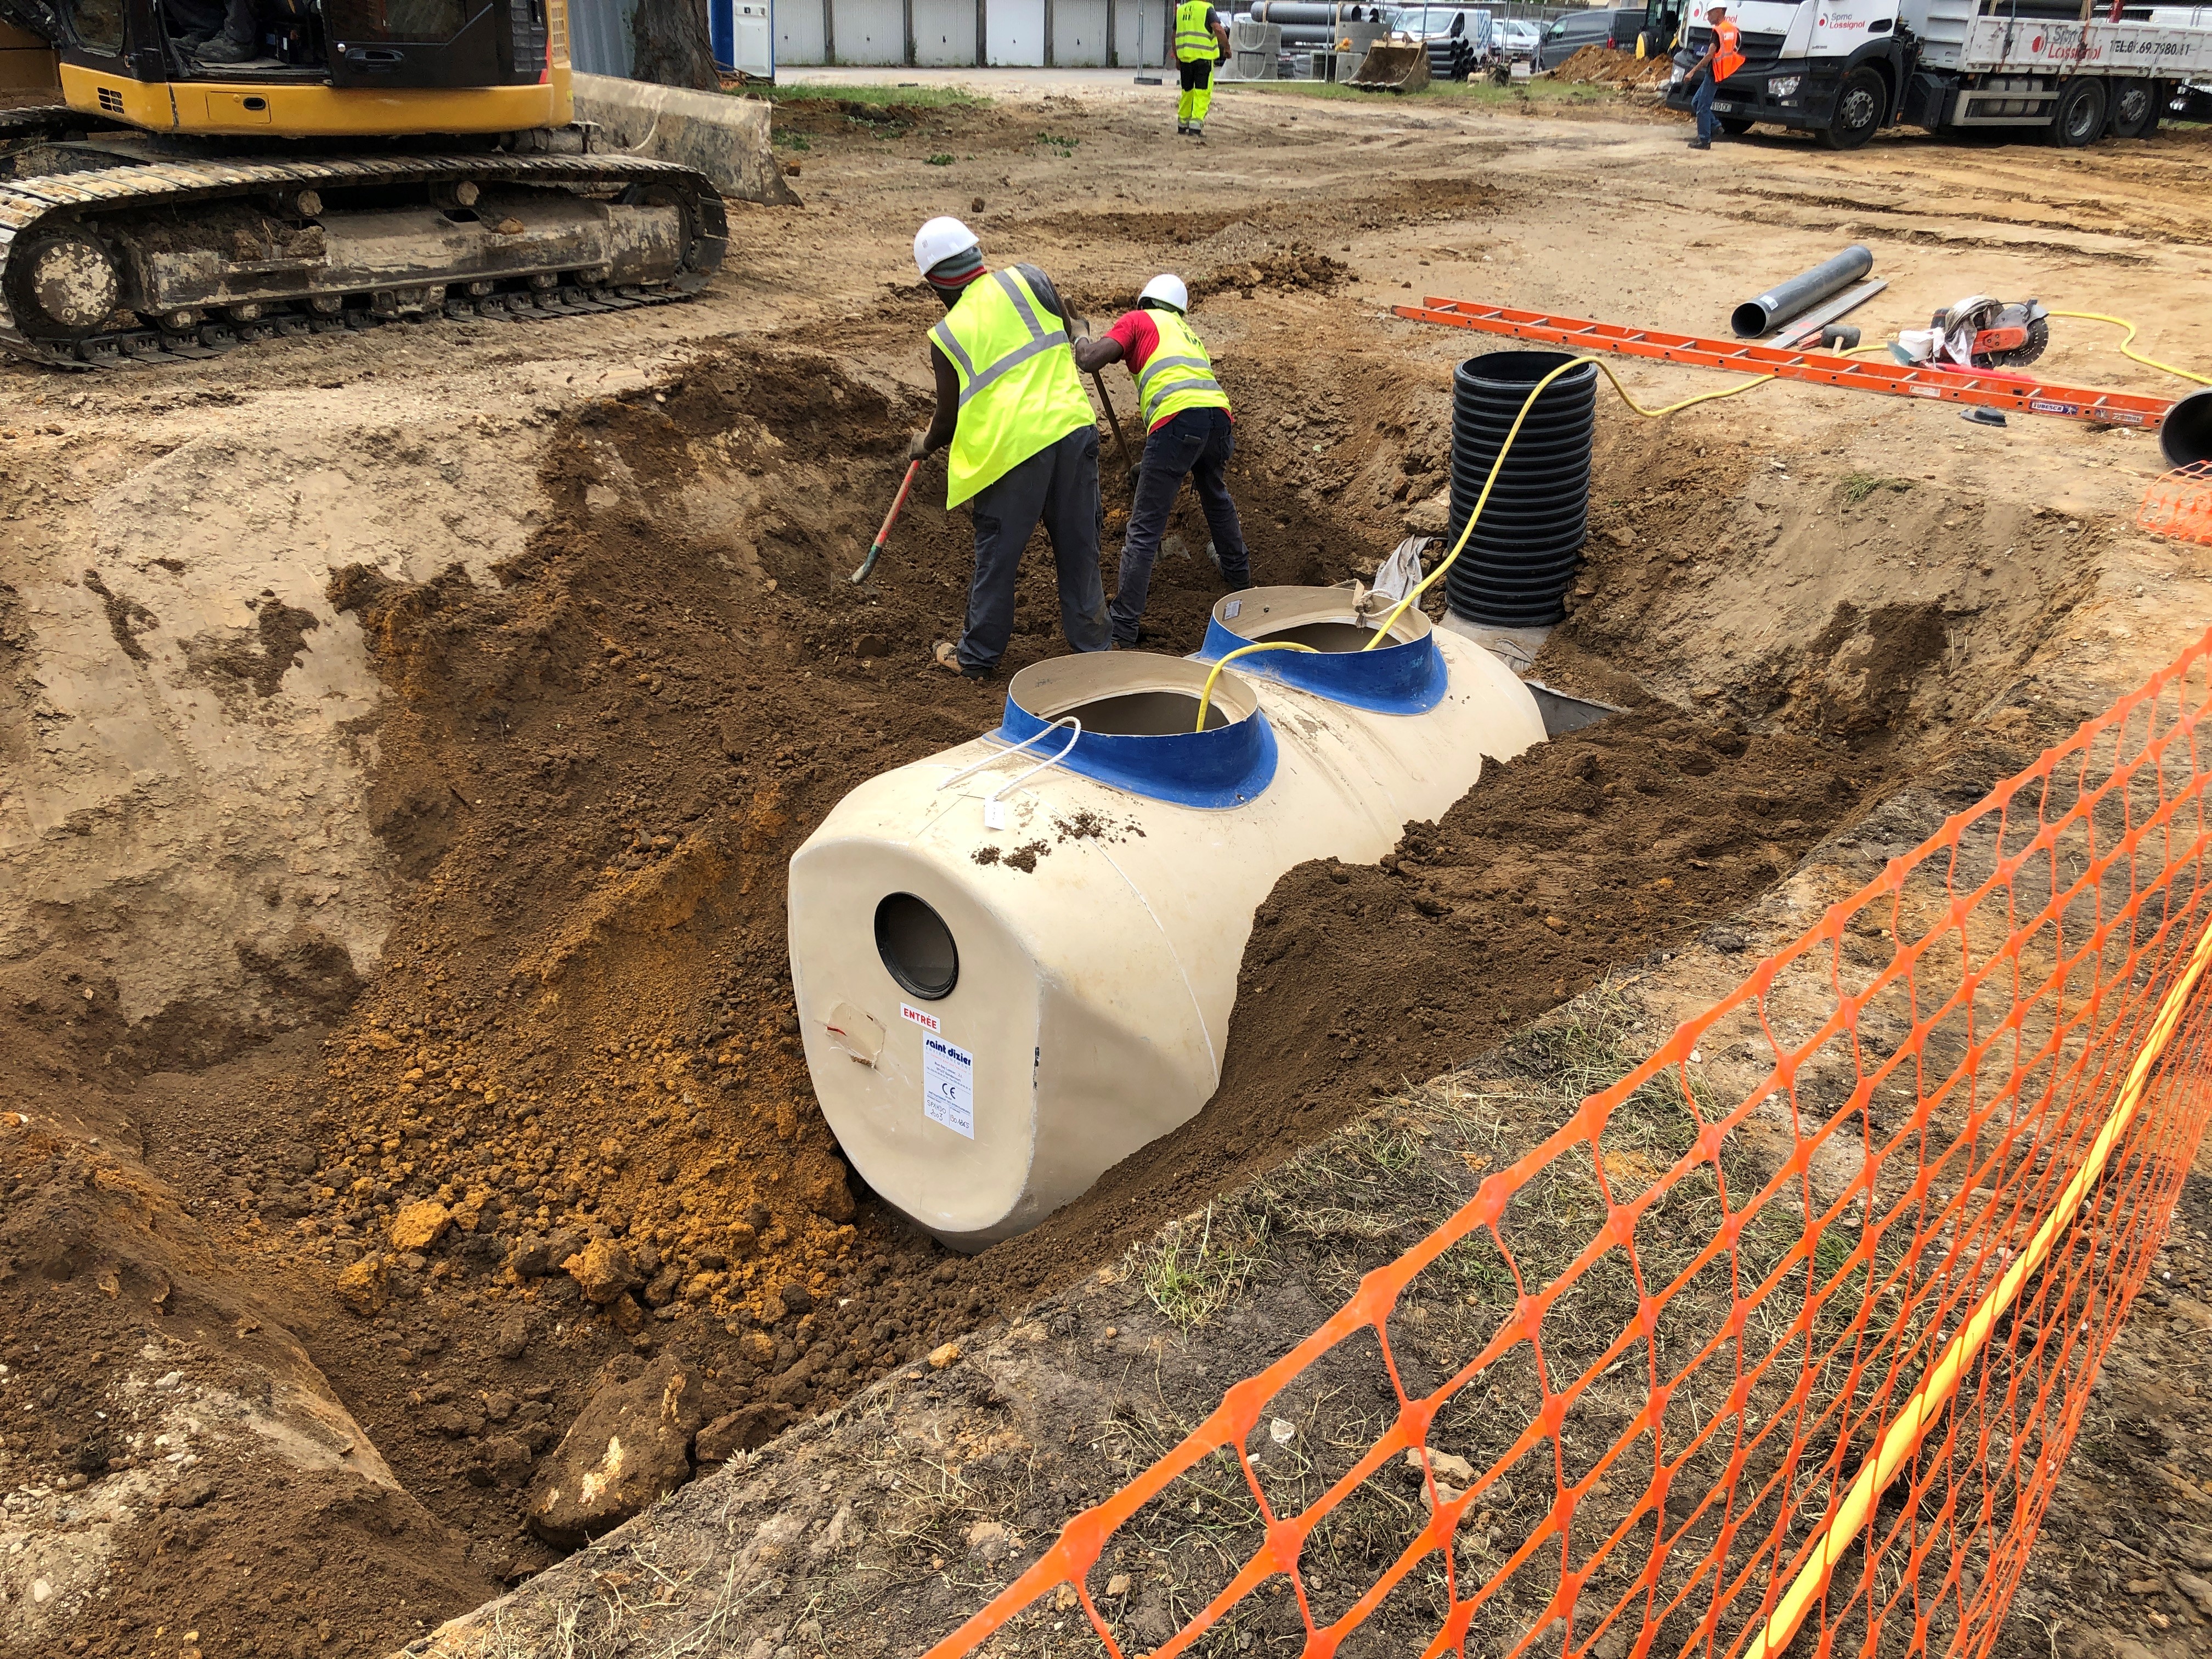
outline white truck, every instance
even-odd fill
[[[2212,7],[2154,7],[2081,0],[1744,0],[1731,8],[1746,63],[1717,88],[1714,107],[1724,131],[1738,134],[1761,122],[1820,134],[1833,149],[1856,149],[1882,126],[1902,124],[1936,131],[1965,129],[2036,129],[2057,146],[2081,147],[2102,137],[2139,137],[2150,132],[2190,82],[2212,80]],[[1692,107],[1685,67],[1703,55],[1712,32],[1690,0],[1667,101],[1674,109]]]

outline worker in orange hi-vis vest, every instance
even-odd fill
[[[1740,31],[1729,19],[1727,5],[1715,3],[1706,13],[1713,31],[1713,41],[1690,74],[1692,83],[1692,106],[1697,119],[1697,134],[1690,142],[1691,149],[1710,149],[1712,138],[1722,130],[1713,107],[1718,86],[1741,68],[1746,60],[1741,50]]]

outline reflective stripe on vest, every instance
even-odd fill
[[[1176,9],[1175,51],[1178,61],[1213,60],[1217,55],[1216,37],[1205,21],[1210,0],[1181,0]]]
[[[1096,418],[1078,374],[1066,328],[1045,312],[1018,271],[1005,269],[971,283],[952,310],[929,331],[954,368],[958,383],[958,415],[948,460],[948,507],[958,506],[1023,461]]]
[[[1211,362],[1200,339],[1180,315],[1155,308],[1151,314],[1158,333],[1158,345],[1137,377],[1142,414],[1147,429],[1188,409],[1210,407],[1229,410],[1231,403],[1216,380]]]

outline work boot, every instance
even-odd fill
[[[1688,148],[1698,150],[1709,150],[1711,147],[1711,143],[1709,139],[1695,138],[1688,142]]]
[[[1194,122],[1189,128],[1190,136],[1196,137],[1202,137],[1202,123]]]
[[[1179,120],[1176,131],[1179,135],[1186,135],[1191,131],[1188,122]]]
[[[196,50],[194,56],[203,64],[225,65],[242,64],[250,61],[258,56],[258,49],[253,43],[239,44],[226,34],[216,36]]]

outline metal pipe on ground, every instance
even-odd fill
[[[1735,307],[1731,315],[1731,329],[1738,338],[1757,338],[1772,332],[1781,323],[1863,278],[1872,267],[1872,252],[1864,245],[1854,244],[1835,257]]]
[[[1801,313],[1785,323],[1762,343],[1785,349],[1796,348],[1822,335],[1826,327],[1887,288],[1887,282],[1878,279],[1863,283]]]

